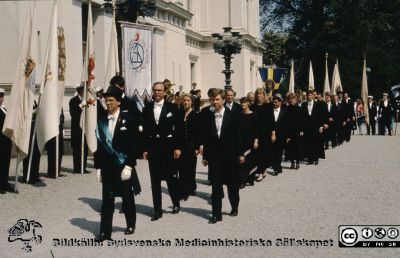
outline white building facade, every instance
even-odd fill
[[[224,65],[222,57],[214,52],[211,33],[223,33],[223,27],[229,27],[243,35],[243,47],[241,53],[233,57],[232,64],[233,73],[232,78],[233,88],[239,97],[263,85],[257,69],[262,66],[262,54],[264,49],[259,36],[259,0],[186,0],[172,1],[156,0],[156,11],[153,17],[140,17],[137,23],[153,26],[152,82],[161,81],[167,78],[174,82],[176,91],[179,85],[183,85],[185,92],[189,92],[192,83],[196,82],[205,99],[208,88],[213,87],[223,87],[225,78],[222,72]],[[47,44],[53,1],[38,0],[36,1],[0,1],[0,34],[2,38],[0,45],[0,87],[4,87],[9,92],[14,75],[19,53],[19,46],[26,15],[31,5],[35,5],[35,31],[34,35],[38,41],[38,67],[41,72]],[[75,86],[80,83],[82,74],[85,33],[85,21],[87,13],[87,1],[77,0],[61,1],[61,12],[60,23],[64,27],[67,65],[66,70],[66,95],[64,107],[67,112],[69,99],[74,93]],[[112,15],[105,12],[103,5],[104,0],[92,0],[92,5],[96,63],[95,71],[96,79],[96,86],[102,86],[106,83],[104,78],[112,23]],[[38,72],[37,82],[40,83],[41,76]]]

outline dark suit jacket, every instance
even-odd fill
[[[179,110],[177,105],[173,103],[168,102],[165,100],[160,114],[159,123],[157,124],[155,120],[154,113],[154,102],[150,103],[144,107],[143,112],[144,143],[144,151],[150,151],[154,148],[164,148],[167,152],[171,149],[181,149],[183,141],[183,134],[182,130],[183,126],[183,121],[180,120]],[[156,146],[153,144],[158,140],[163,140],[157,142]]]
[[[234,101],[233,101],[232,105],[232,109],[230,111],[236,114],[241,113],[241,105]],[[227,104],[225,101],[224,106],[227,110]]]
[[[281,106],[277,121],[275,121],[274,111],[273,107],[270,111],[269,119],[270,119],[269,123],[271,124],[271,132],[270,137],[266,139],[271,141],[272,131],[275,131],[276,141],[278,143],[283,142],[287,135],[287,127],[288,123],[287,118],[287,114],[283,106]]]
[[[113,147],[116,151],[124,153],[127,155],[127,159],[124,165],[127,165],[133,168],[136,164],[136,156],[140,149],[138,142],[139,133],[137,129],[138,128],[138,124],[137,120],[126,114],[120,112],[115,128],[114,133],[112,144]],[[109,166],[114,163],[115,156],[107,153],[102,146],[102,145],[99,141],[97,150],[94,154],[95,168],[103,168]],[[108,124],[108,118],[106,116],[101,119],[101,121],[106,121]]]
[[[81,103],[81,101],[78,95],[74,97],[69,101],[69,110],[71,117],[71,130],[78,128],[79,128],[80,121],[80,117],[82,112],[82,110],[79,106]]]
[[[301,109],[302,109],[304,121],[304,127],[306,131],[309,131],[318,132],[318,129],[323,126],[323,125],[326,121],[326,118],[324,118],[324,109],[321,103],[322,102],[314,102],[311,114],[311,116],[309,115],[308,110],[308,103],[307,101],[303,103],[302,104]]]
[[[214,116],[214,111],[210,110],[211,106],[212,105],[205,106],[207,107],[202,108],[199,114],[199,123],[200,127],[198,137],[198,146],[203,145],[204,147],[204,143],[208,137],[206,133],[206,124],[211,115],[213,118]]]
[[[122,113],[125,113],[129,115],[134,118],[140,123],[142,119],[142,114],[139,110],[136,104],[136,102],[130,99],[125,96],[121,101],[120,109]]]
[[[227,109],[225,110],[221,127],[220,137],[218,137],[215,120],[215,116],[213,115],[208,116],[203,127],[206,137],[204,142],[203,159],[208,161],[209,165],[209,174],[212,182],[217,185],[226,183],[226,184],[238,182],[238,173],[237,168],[239,156],[244,156],[239,147],[242,146],[241,136],[236,115]]]
[[[243,153],[240,153],[239,146],[242,144],[241,139],[239,127],[237,123],[237,119],[233,112],[232,112],[225,108],[221,129],[220,137],[218,137],[217,130],[215,122],[215,116],[213,115],[208,116],[204,121],[204,133],[207,137],[204,138],[204,155],[203,159],[208,161],[212,161],[217,160],[233,162],[237,163],[238,157],[243,155]]]
[[[372,103],[371,107],[370,109],[369,103],[367,103],[369,118],[369,122],[371,123],[375,123],[375,118],[377,115],[377,107],[375,103]]]
[[[96,169],[101,168],[103,186],[107,186],[109,191],[118,196],[125,194],[121,192],[127,189],[121,185],[127,183],[132,184],[136,195],[141,192],[141,190],[139,181],[135,170],[137,154],[140,148],[139,144],[139,140],[138,124],[137,120],[126,114],[120,112],[115,128],[112,143],[113,148],[115,151],[123,153],[127,155],[125,163],[119,166],[115,162],[116,158],[114,154],[110,154],[106,152],[102,144],[98,141],[98,147],[94,155],[94,165]],[[130,166],[132,169],[131,179],[123,182],[121,180],[121,172],[125,165]],[[100,119],[108,124],[108,117],[106,116]]]
[[[80,119],[82,111],[82,109],[78,106],[82,103],[78,95],[77,95],[69,100],[69,110],[71,117],[71,143],[73,147],[75,146],[80,147],[81,136]]]
[[[388,99],[388,103],[386,107],[384,106],[384,102],[382,101],[380,102],[379,107],[379,115],[383,116],[382,117],[382,120],[390,120],[393,110],[392,106],[389,100]]]

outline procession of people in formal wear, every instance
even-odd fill
[[[98,149],[93,153],[97,179],[102,185],[101,223],[99,240],[111,239],[115,197],[122,197],[122,208],[126,221],[125,235],[133,234],[136,226],[135,196],[142,191],[136,167],[138,158],[147,161],[150,175],[153,210],[152,222],[163,218],[161,183],[166,182],[172,205],[172,214],[178,214],[181,208],[180,203],[197,194],[196,171],[198,157],[208,170],[208,183],[211,187],[211,212],[210,225],[222,221],[222,203],[225,197],[223,186],[227,185],[227,195],[231,208],[229,215],[234,217],[239,215],[240,190],[262,181],[269,175],[276,176],[283,172],[282,161],[290,161],[289,170],[297,171],[303,164],[318,165],[321,159],[326,159],[325,150],[335,148],[350,140],[355,128],[366,124],[367,135],[375,135],[377,124],[379,134],[393,135],[393,117],[396,112],[385,93],[378,104],[371,95],[365,106],[359,98],[354,103],[345,92],[320,95],[314,90],[283,95],[279,93],[268,94],[263,87],[238,98],[232,89],[211,88],[207,93],[210,104],[200,109],[200,92],[193,83],[191,93],[184,93],[181,87],[178,94],[170,94],[169,80],[152,84],[152,101],[148,101],[143,108],[135,101],[125,96],[125,79],[120,76],[114,76],[106,92],[98,94],[97,107],[98,120],[96,134]],[[82,168],[86,172],[88,149],[79,124],[85,102],[82,98],[83,84],[76,88],[77,94],[68,102],[71,119],[71,141],[74,173],[81,173]],[[10,139],[0,134],[0,145],[2,160],[0,167],[0,194],[13,190],[8,182],[12,145]],[[33,152],[29,182],[26,178],[29,162],[25,160],[23,181],[33,184],[39,181],[39,167],[40,153],[34,148],[30,148]],[[54,178],[57,164],[61,169],[62,148],[59,147],[59,163],[55,163],[56,146],[51,140],[46,147],[49,157],[48,176]],[[0,89],[0,127],[4,121],[6,110],[3,106],[4,90]],[[60,132],[63,132],[64,113],[60,121]],[[369,122],[365,123],[365,112],[368,108]]]

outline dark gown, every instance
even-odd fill
[[[251,183],[254,181],[254,177],[251,174],[255,172],[258,161],[258,150],[254,150],[254,143],[255,139],[258,139],[258,130],[259,130],[257,114],[253,112],[253,113],[246,114],[240,113],[238,116],[238,123],[242,141],[241,142],[239,147],[241,152],[245,154],[245,163],[239,166],[239,171],[241,180],[241,184]]]
[[[303,157],[303,137],[299,133],[304,131],[304,122],[301,109],[298,105],[290,105],[286,108],[287,116],[287,138],[291,139],[286,145],[285,154],[286,158],[292,162],[296,161],[300,161]]]
[[[272,104],[266,103],[262,105],[255,104],[251,105],[250,109],[257,115],[259,130],[258,128],[259,136],[259,144],[257,162],[257,169],[256,173],[262,173],[269,167],[271,162],[269,156],[270,156],[268,142],[267,138],[269,139],[270,135],[267,136],[266,133],[271,131],[271,124],[268,124],[268,116],[269,112],[272,108]]]
[[[181,199],[187,199],[189,195],[194,194],[197,188],[196,181],[196,173],[197,157],[194,150],[198,149],[198,140],[199,131],[198,133],[199,123],[199,113],[192,111],[185,117],[184,110],[181,115],[181,119],[183,120],[184,128],[184,140],[182,148],[182,151],[178,166],[179,168],[179,180],[182,197],[181,195]]]

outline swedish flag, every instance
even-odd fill
[[[282,82],[285,69],[276,67],[277,66],[270,66],[263,68],[259,68],[259,71],[261,78],[264,82],[270,80],[274,81],[275,84],[274,89],[279,89],[281,82]]]

